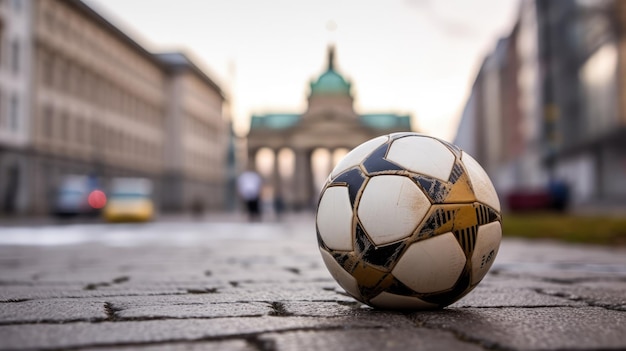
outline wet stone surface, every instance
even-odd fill
[[[313,219],[309,215],[287,217],[283,222],[244,223],[213,220],[129,225],[84,225],[4,228],[0,233],[0,350],[40,349],[57,350],[266,350],[484,350],[565,350],[626,349],[626,250],[622,248],[590,247],[539,241],[504,240],[492,270],[473,292],[444,310],[421,312],[375,310],[348,297],[327,273],[317,249]]]

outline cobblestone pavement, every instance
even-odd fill
[[[79,225],[0,228],[0,349],[40,349],[241,350],[559,350],[626,349],[626,251],[622,248],[588,247],[542,242],[505,240],[491,272],[475,290],[457,303],[441,311],[404,313],[374,310],[349,298],[327,273],[317,249],[312,217],[300,215],[283,221],[252,224],[213,220],[200,222],[180,221],[130,225]]]

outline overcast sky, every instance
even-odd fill
[[[232,103],[232,114],[239,134],[246,132],[251,113],[283,112],[304,112],[310,82],[326,69],[327,46],[332,43],[336,46],[336,66],[341,73],[352,82],[356,100],[355,107],[358,113],[384,112],[409,113],[414,117],[414,128],[429,134],[451,140],[454,136],[460,115],[475,75],[484,57],[495,45],[498,38],[509,33],[518,11],[518,0],[376,0],[317,0],[313,1],[279,0],[256,1],[250,0],[208,1],[187,0],[86,0],[89,4],[150,51],[182,50],[187,53],[223,87]]]

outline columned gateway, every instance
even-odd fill
[[[380,114],[358,114],[354,111],[351,90],[351,83],[347,81],[334,69],[334,51],[331,46],[328,55],[328,69],[316,80],[311,82],[307,110],[301,114],[269,114],[252,116],[248,142],[249,167],[253,169],[258,168],[257,157],[262,149],[266,155],[270,149],[274,162],[261,173],[275,197],[280,197],[287,207],[297,209],[309,208],[315,204],[323,179],[319,179],[320,170],[327,175],[338,158],[363,142],[380,135],[400,131],[411,131],[410,116],[388,113]]]

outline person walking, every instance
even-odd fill
[[[260,220],[261,216],[260,200],[261,200],[262,179],[260,175],[252,170],[249,170],[242,173],[237,180],[237,185],[238,193],[245,203],[246,208],[248,215],[250,221]]]

